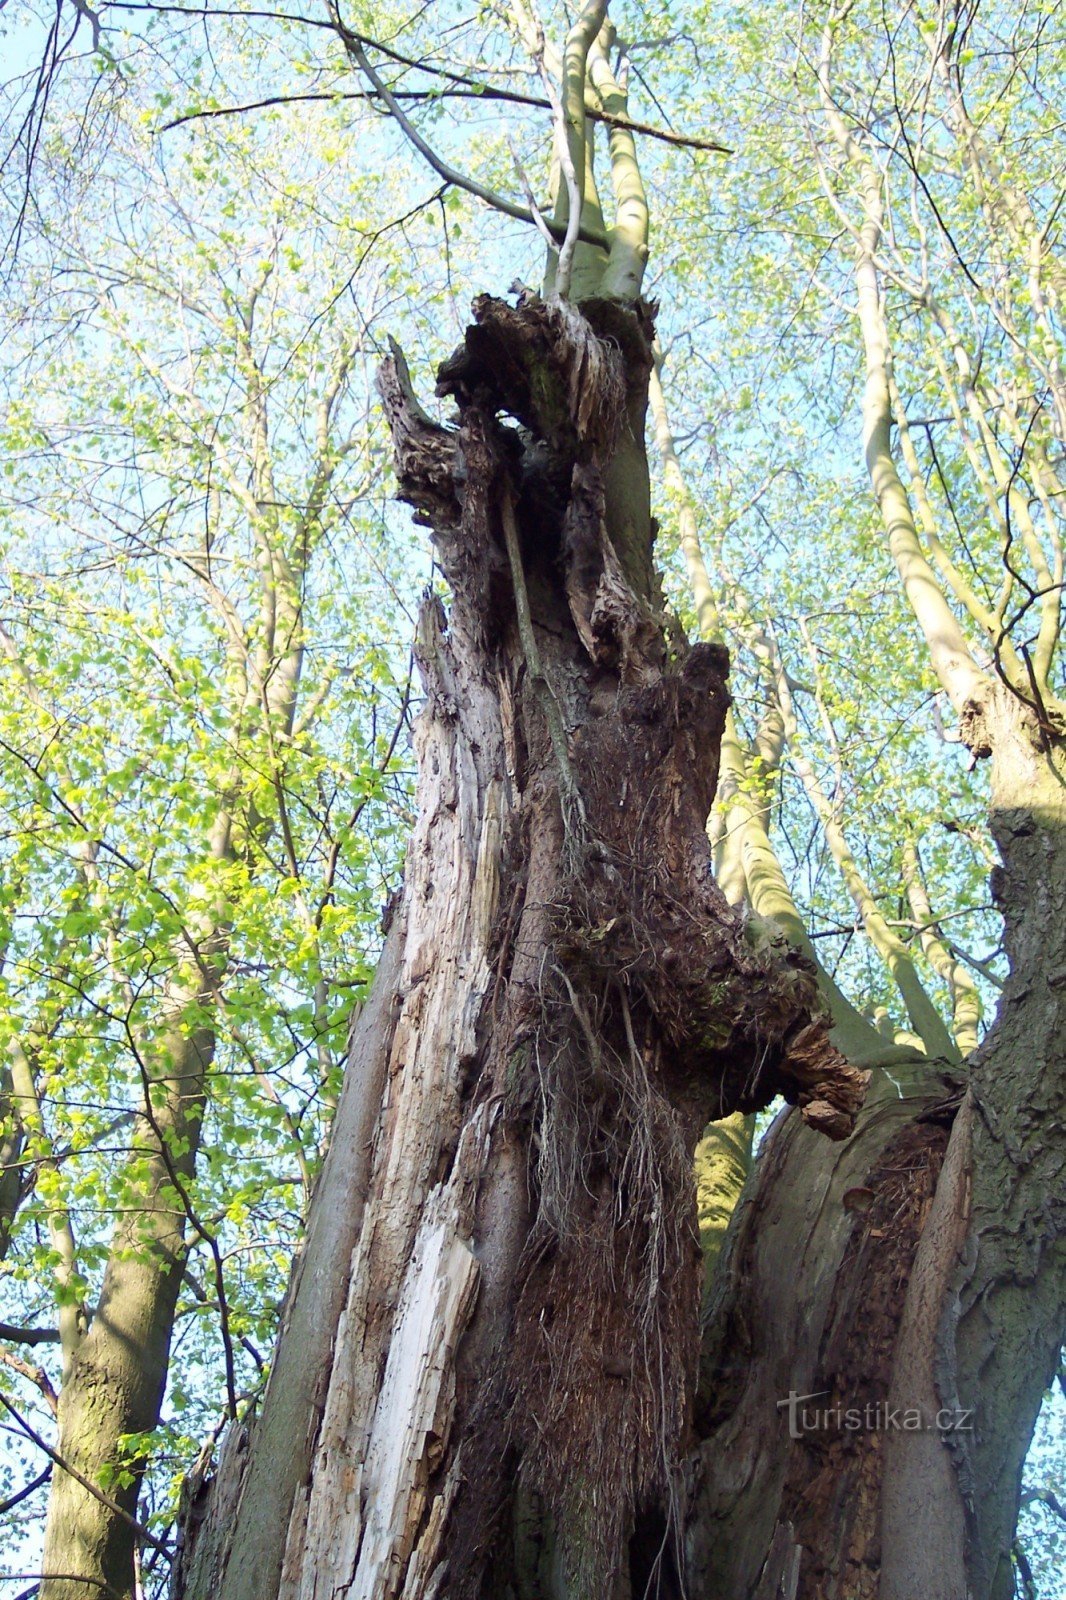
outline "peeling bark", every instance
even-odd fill
[[[657,593],[643,431],[653,327],[648,308],[597,299],[572,307],[524,294],[517,306],[481,296],[464,344],[440,371],[439,392],[457,401],[457,427],[440,428],[418,406],[398,352],[381,373],[403,495],[431,530],[452,603],[424,602],[416,649],[427,700],[418,728],[419,820],[406,860],[399,978],[379,972],[375,1004],[395,1014],[373,1129],[368,1184],[333,1344],[320,1375],[322,1410],[306,1406],[297,1467],[268,1501],[249,1487],[277,1452],[275,1416],[293,1414],[294,1377],[281,1378],[304,1288],[297,1283],[262,1418],[250,1430],[236,1533],[211,1540],[210,1574],[198,1569],[195,1539],[179,1594],[262,1600],[263,1596],[622,1596],[679,1567],[681,1464],[692,1412],[700,1283],[692,1152],[707,1121],[787,1095],[811,1128],[838,1138],[850,1132],[867,1080],[832,1047],[812,965],[729,906],[711,877],[706,827],[727,700],[725,651],[672,638]],[[348,1140],[352,1103],[338,1113],[333,1144]]]

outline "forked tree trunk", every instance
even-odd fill
[[[416,405],[398,352],[381,375],[404,494],[430,528],[452,601],[425,600],[416,646],[427,702],[418,726],[419,818],[388,943],[353,1057],[260,1419],[230,1437],[214,1484],[192,1489],[176,1590],[191,1600],[406,1596],[620,1597],[679,1582],[685,1454],[691,1443],[701,1279],[691,1155],[707,1120],[786,1094],[821,1141],[850,1132],[866,1079],[831,1046],[812,968],[726,904],[711,875],[705,829],[727,699],[723,650],[687,644],[667,627],[654,577],[644,425],[653,326],[646,306],[593,299],[577,308],[524,295],[516,307],[482,296],[464,345],[440,372],[439,392],[458,401],[458,428],[439,428]]]

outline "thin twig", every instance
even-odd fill
[[[28,1438],[56,1465],[128,1526],[147,1544],[169,1556],[169,1549],[165,1542],[159,1539],[124,1508],[90,1481],[43,1439],[6,1396],[0,1393],[0,1402]]]
[[[420,71],[444,77],[457,86],[447,90],[392,90],[395,99],[409,102],[434,101],[447,98],[493,101],[541,110],[551,110],[551,102],[542,97],[484,84],[422,63],[410,62]],[[281,94],[246,103],[187,112],[161,125],[159,132],[168,132],[191,122],[247,113],[276,106],[305,102],[374,101],[382,98],[374,88],[368,91],[311,92],[299,94]],[[586,115],[590,120],[682,148],[726,155],[735,154],[734,150],[715,141],[674,131],[587,106]],[[375,41],[367,41],[386,55],[391,54]]]

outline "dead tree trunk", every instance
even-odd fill
[[[682,1476],[695,1385],[701,1279],[691,1152],[707,1120],[787,1096],[811,1128],[838,1138],[851,1130],[866,1079],[831,1046],[812,969],[728,906],[710,874],[706,829],[727,698],[723,650],[687,644],[668,626],[655,580],[644,424],[653,325],[648,307],[598,299],[575,308],[526,294],[516,307],[482,296],[464,344],[441,370],[438,392],[458,402],[457,427],[440,428],[416,404],[398,351],[381,373],[404,495],[431,530],[452,603],[424,602],[416,647],[427,702],[418,727],[419,815],[398,908],[314,1207],[261,1419],[229,1443],[216,1483],[190,1511],[177,1591],[193,1600],[317,1600],[326,1596],[629,1596],[659,1572],[664,1595],[680,1563]]]

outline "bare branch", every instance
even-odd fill
[[[45,1441],[6,1396],[0,1393],[0,1403],[13,1418],[20,1429],[51,1461],[135,1532],[144,1543],[168,1556],[169,1547],[121,1506],[76,1469]]]
[[[370,62],[358,37],[350,33],[338,19],[337,30],[344,42],[349,54],[359,69],[369,80],[410,142],[444,181],[471,194],[495,210],[536,227],[536,220],[529,208],[518,205],[458,171],[437,154],[406,115],[393,94],[385,85]],[[603,233],[590,235],[581,229],[581,237],[592,243],[605,247],[607,242]],[[552,223],[547,223],[554,237],[565,239],[567,230]]]
[[[422,63],[411,62],[418,70],[445,77],[457,86],[446,90],[391,90],[396,101],[433,103],[445,98],[491,101],[542,110],[551,110],[550,99],[479,83]],[[308,102],[331,103],[350,100],[375,103],[382,98],[376,89],[369,90],[280,94],[249,102],[187,112],[162,124],[159,131],[167,132],[196,121],[245,114],[270,107]],[[612,128],[617,128],[662,142],[675,147],[726,155],[733,155],[735,150],[718,142],[691,134],[684,134],[601,109],[585,107],[589,119]],[[386,55],[394,54],[375,41],[368,41]]]
[[[0,1339],[30,1346],[41,1344],[57,1344],[61,1341],[58,1329],[44,1328],[25,1328],[4,1322],[0,1322]]]
[[[58,1395],[47,1373],[40,1367],[35,1367],[8,1351],[0,1349],[0,1363],[6,1366],[31,1382],[40,1392],[53,1417],[58,1414]]]

